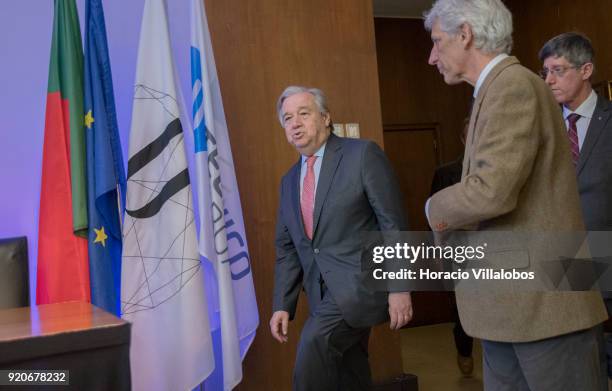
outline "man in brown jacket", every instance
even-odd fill
[[[562,116],[550,91],[539,77],[520,65],[517,59],[507,55],[512,45],[512,16],[500,0],[437,0],[426,16],[425,27],[430,30],[433,43],[429,63],[436,66],[447,84],[466,82],[474,86],[474,101],[467,138],[461,182],[435,194],[427,201],[426,210],[431,228],[438,233],[459,230],[516,231],[546,233],[557,231],[580,231],[584,229],[574,170]],[[461,322],[469,335],[482,339],[484,384],[486,390],[602,390],[597,340],[594,327],[607,318],[601,295],[597,292],[567,292],[517,291],[457,291],[457,300]],[[510,255],[498,266],[506,269],[521,268],[543,261],[547,242],[529,246],[529,256]]]

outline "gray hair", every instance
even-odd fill
[[[302,93],[307,93],[311,94],[314,98],[315,103],[317,107],[321,114],[329,114],[329,111],[327,103],[327,99],[323,91],[317,88],[312,88],[301,86],[288,86],[282,93],[278,99],[276,107],[277,109],[277,113],[281,126],[284,126],[283,119],[282,106],[285,100],[291,96]],[[331,127],[331,120],[330,125]]]
[[[459,33],[464,23],[470,25],[473,32],[475,47],[488,54],[510,53],[513,44],[512,35],[512,16],[510,12],[501,0],[437,0],[429,11],[424,13],[426,30],[430,31],[437,20],[442,31],[448,34],[455,35]]]
[[[574,66],[581,66],[587,63],[593,63],[595,54],[591,42],[586,36],[576,32],[567,32],[554,37],[547,42],[539,52],[539,59],[543,61],[550,57],[563,57]]]

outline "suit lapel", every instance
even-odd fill
[[[580,152],[577,169],[578,174],[579,176],[588,159],[610,116],[610,112],[602,97],[598,96],[596,107],[589,125],[583,145]]]
[[[300,191],[300,179],[302,160],[301,155],[298,160],[293,169],[291,180],[292,196],[292,209],[296,215],[294,220],[297,221],[302,233],[305,238],[306,236],[303,220],[301,212]]]
[[[462,178],[469,174],[469,170],[472,145],[473,145],[476,134],[475,130],[483,101],[489,87],[494,79],[505,69],[509,66],[520,63],[515,56],[510,56],[505,58],[493,67],[481,85],[472,107],[468,129],[468,133],[466,136],[466,144],[462,170]]]
[[[519,64],[519,62],[516,57],[510,56],[505,58],[493,67],[488,74],[479,89],[478,94],[475,99],[472,111],[472,118],[474,118],[474,114],[478,114],[488,89],[492,83],[503,70],[512,65]]]
[[[323,206],[331,185],[335,173],[342,157],[342,150],[340,141],[338,137],[332,134],[331,134],[327,142],[318,181],[317,184],[315,202],[313,228],[313,239],[316,234],[318,224]]]

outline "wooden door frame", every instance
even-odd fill
[[[443,155],[443,150],[442,144],[440,141],[441,137],[440,132],[440,124],[436,122],[429,123],[418,123],[396,124],[383,124],[383,134],[387,132],[414,131],[429,131],[433,130],[434,146],[436,163],[436,167],[439,167],[441,163]]]

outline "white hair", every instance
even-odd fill
[[[474,38],[475,47],[488,54],[510,53],[512,46],[512,16],[510,12],[501,0],[437,0],[429,11],[425,12],[425,28],[430,32],[435,21],[439,22],[440,29],[447,34],[455,35],[459,33],[463,24],[467,24],[471,27]]]
[[[314,98],[315,104],[322,115],[329,114],[329,111],[327,103],[327,99],[323,91],[317,88],[312,88],[301,86],[288,86],[282,93],[278,99],[276,107],[277,111],[278,118],[281,126],[284,126],[282,108],[283,102],[288,98],[293,95],[303,93],[307,93],[311,94]]]

